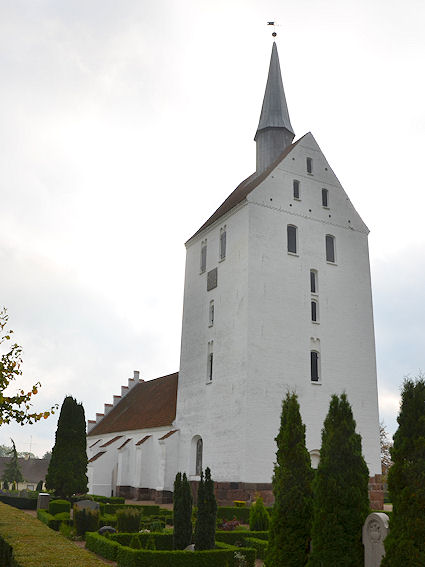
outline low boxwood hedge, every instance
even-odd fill
[[[100,502],[100,509],[101,515],[106,514],[115,514],[117,510],[127,508],[139,509],[142,511],[142,515],[145,516],[160,515],[160,505],[142,505],[126,504],[112,503],[114,504],[104,503]]]
[[[265,541],[265,540],[252,537],[245,537],[244,540],[244,544],[248,547],[256,549],[257,554],[257,558],[264,560],[265,559],[268,546],[268,541]]]
[[[237,553],[245,556],[247,563],[247,567],[254,567],[256,555],[255,548],[249,548],[230,546],[221,542],[216,542],[216,549],[196,552],[163,550],[152,551],[143,549],[139,550],[133,549],[125,545],[120,545],[118,541],[124,541],[126,535],[130,541],[134,534],[113,534],[109,537],[101,536],[95,532],[86,534],[86,545],[88,549],[108,559],[118,562],[119,567],[233,567],[239,564],[235,555]],[[161,537],[167,534],[154,534],[156,546]],[[142,536],[150,534],[138,534]]]
[[[19,509],[26,510],[37,510],[37,497],[23,497],[4,494],[0,494],[0,501],[8,505]]]
[[[113,504],[125,504],[125,498],[123,497],[108,497],[97,495],[86,495],[91,497],[95,502]]]
[[[163,533],[152,533],[138,533],[139,539],[143,548],[146,546],[147,541],[149,537],[153,536],[155,541],[155,546],[157,550],[173,550],[173,534]],[[121,545],[125,546],[129,546],[134,533],[118,533],[110,535],[110,539],[117,542]]]
[[[223,542],[234,546],[236,542],[244,542],[245,538],[251,537],[263,540],[268,541],[269,531],[254,531],[240,530],[226,531],[216,530],[216,541]]]
[[[58,499],[56,500],[51,500],[49,503],[48,508],[48,512],[53,515],[55,515],[64,512],[68,512],[69,514],[71,507],[71,503],[66,500]]]
[[[0,566],[6,567],[105,567],[104,562],[95,557],[86,550],[79,548],[73,543],[44,525],[37,519],[21,511],[0,502]]]

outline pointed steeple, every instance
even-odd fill
[[[258,128],[254,139],[257,145],[257,160],[256,173],[258,174],[267,169],[292,141],[295,135],[291,125],[283,86],[279,61],[276,43],[273,42],[269,71],[263,103]]]

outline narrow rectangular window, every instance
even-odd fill
[[[299,200],[300,198],[300,184],[299,180],[293,180],[293,198]]]
[[[207,370],[207,382],[211,382],[213,378],[213,357],[214,359],[213,352],[213,341],[212,341],[208,343],[208,349]]]
[[[220,260],[224,260],[226,256],[226,227],[224,227],[220,229],[220,239],[219,252],[219,256]]]
[[[306,163],[307,173],[312,174],[313,172],[313,161],[311,157],[307,157],[306,159]]]
[[[214,302],[215,301],[211,300],[209,306],[209,325],[211,328],[214,324]]]
[[[206,270],[207,250],[207,242],[206,240],[201,243],[201,251],[200,266],[200,270],[203,274]]]
[[[287,225],[287,252],[296,254],[297,252],[297,227],[296,227],[292,225]]]
[[[311,318],[312,322],[318,322],[318,314],[317,305],[317,301],[313,300],[311,302]]]
[[[326,261],[333,263],[335,263],[335,240],[334,236],[330,235],[326,235]]]
[[[311,293],[317,293],[318,291],[318,284],[317,271],[315,270],[311,270],[310,273],[310,283]]]
[[[311,381],[315,382],[319,381],[319,353],[315,351],[311,351],[310,353],[311,363]]]
[[[322,206],[327,208],[328,206],[328,190],[324,188],[322,190]]]

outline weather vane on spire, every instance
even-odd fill
[[[266,23],[268,24],[266,25],[270,26],[274,26],[273,29],[274,30],[275,30],[275,25],[276,25],[274,21],[270,21]],[[277,36],[277,32],[276,31],[273,31],[272,36],[275,37]]]

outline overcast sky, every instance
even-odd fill
[[[146,380],[178,370],[186,241],[243,179],[255,171],[255,135],[264,91],[272,40],[268,20],[279,23],[277,40],[289,112],[297,138],[311,130],[371,233],[369,238],[373,291],[381,417],[391,432],[395,431],[400,385],[405,375],[416,376],[424,366],[424,201],[425,94],[423,73],[425,49],[425,5],[423,1],[363,0],[232,1],[146,0],[0,0],[0,305],[6,305],[16,340],[24,346],[24,375],[18,384],[28,386],[38,380],[43,384],[33,407],[43,410],[70,394],[83,402],[88,420],[94,417],[137,369]],[[54,444],[57,415],[34,426],[1,426],[0,444],[9,444],[12,436],[21,451],[30,449],[40,456]]]

